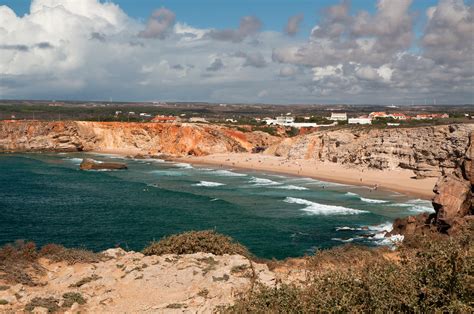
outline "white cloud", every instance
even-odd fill
[[[149,20],[142,22],[131,18],[114,3],[95,0],[33,0],[29,14],[19,17],[8,6],[0,6],[0,92],[2,98],[71,98],[148,100],[152,99],[197,100],[232,102],[364,102],[391,101],[397,97],[418,97],[435,96],[441,101],[467,102],[473,98],[472,38],[473,28],[472,7],[459,0],[441,0],[439,4],[426,10],[428,20],[418,43],[413,32],[414,14],[409,10],[411,0],[390,1],[379,0],[376,13],[360,12],[351,16],[349,2],[344,1],[327,9],[320,23],[314,26],[307,41],[292,35],[297,31],[303,16],[291,17],[285,32],[261,31],[262,22],[256,17],[243,17],[236,29],[202,29],[187,24],[168,9],[162,8],[154,12]]]

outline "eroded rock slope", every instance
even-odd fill
[[[0,125],[0,151],[113,151],[131,153],[152,154],[163,153],[181,156],[186,155],[205,155],[214,153],[237,152],[246,152],[257,146],[267,146],[274,143],[280,139],[261,132],[253,132],[245,133],[224,127],[209,125],[185,124],[137,123],[68,121],[66,122],[25,121],[2,121]]]

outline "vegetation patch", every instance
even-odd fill
[[[63,246],[55,244],[48,244],[43,246],[39,252],[39,256],[47,258],[52,261],[57,262],[64,261],[71,265],[78,263],[96,263],[104,260],[107,258],[102,254],[93,252],[88,250],[82,249],[74,249],[66,248]]]
[[[454,238],[418,238],[416,248],[405,246],[398,248],[396,253],[400,259],[385,259],[378,255],[357,247],[343,247],[317,253],[314,257],[308,257],[308,281],[299,285],[282,285],[278,287],[269,287],[260,285],[240,297],[234,305],[222,310],[222,312],[255,313],[299,313],[332,312],[451,312],[467,313],[474,311],[472,283],[474,264],[474,254],[471,229],[470,234]],[[338,265],[339,266],[321,271],[323,265]]]
[[[146,255],[180,254],[190,254],[202,252],[207,253],[211,253],[216,255],[233,254],[237,254],[245,256],[250,256],[249,251],[243,246],[235,241],[230,237],[220,234],[212,230],[207,230],[203,231],[194,231],[186,232],[162,238],[160,241],[152,243],[142,251]]]
[[[86,301],[80,293],[76,292],[68,292],[64,294],[63,295],[63,299],[64,301],[62,305],[63,308],[69,308],[75,303],[79,303],[77,304],[82,305],[86,303]]]
[[[9,289],[10,287],[11,286],[4,285],[0,285],[0,291],[4,291]]]
[[[212,257],[205,257],[207,258],[202,258],[198,259],[199,262],[207,264],[205,268],[203,268],[203,276],[204,276],[209,272],[216,269],[216,267],[219,263]]]
[[[173,304],[169,304],[165,307],[167,308],[170,309],[179,309],[187,307],[185,304],[181,303],[171,303]]]
[[[48,313],[54,313],[58,311],[59,311],[60,307],[59,306],[59,300],[55,298],[51,297],[46,298],[34,297],[25,307],[25,311],[30,312],[31,312],[35,309],[33,308],[40,307],[48,309]]]
[[[20,283],[29,286],[34,286],[38,284],[34,279],[37,275],[41,275],[45,272],[38,262],[38,259],[43,257],[56,262],[64,261],[69,264],[82,263],[95,263],[105,259],[105,256],[82,249],[69,249],[60,245],[52,244],[45,245],[39,251],[34,243],[20,240],[11,244],[7,244],[0,248],[0,279],[4,280],[9,283]]]
[[[8,303],[8,301],[4,299],[0,299],[0,305],[7,305]]]
[[[250,268],[247,264],[243,264],[241,265],[235,266],[231,268],[231,274],[236,274],[241,273],[245,271]]]
[[[200,290],[197,295],[204,298],[208,298],[207,297],[209,293],[209,290],[205,288],[201,290]]]
[[[103,278],[95,274],[91,275],[93,276],[86,277],[75,283],[76,284],[72,284],[68,287],[73,288],[78,288],[90,282]]]
[[[31,273],[37,273],[42,274],[43,270],[37,262],[38,253],[37,255],[36,245],[32,242],[16,241],[15,243],[6,245],[0,248],[0,279],[4,280],[9,283],[20,283],[29,286],[35,286],[37,284],[31,275]]]

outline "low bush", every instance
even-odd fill
[[[26,303],[25,310],[27,312],[31,312],[35,309],[33,308],[40,307],[48,309],[48,313],[54,313],[58,311],[59,311],[60,307],[59,306],[59,300],[55,298],[51,297],[46,298],[34,297],[27,305]]]
[[[30,286],[34,286],[38,284],[33,277],[43,274],[44,270],[38,262],[38,258],[44,257],[54,262],[59,262],[64,261],[69,264],[82,263],[95,263],[105,259],[104,255],[81,249],[69,249],[60,245],[50,244],[43,246],[39,251],[33,242],[27,242],[20,240],[11,244],[7,244],[0,248],[0,279],[10,283],[19,283]]]
[[[79,303],[77,304],[82,305],[86,303],[86,301],[80,293],[74,292],[68,292],[64,294],[63,293],[63,297],[64,301],[62,305],[63,308],[69,308],[75,303]]]
[[[10,283],[19,283],[30,286],[35,286],[36,284],[30,274],[30,272],[42,273],[42,269],[36,262],[37,257],[38,257],[35,244],[32,242],[16,241],[15,243],[6,245],[0,248],[0,279]]]
[[[202,252],[207,253],[211,253],[216,255],[231,254],[237,254],[245,256],[250,256],[249,251],[243,246],[235,241],[230,237],[220,234],[212,230],[206,230],[202,231],[191,231],[165,237],[157,242],[153,242],[142,251],[146,255],[180,254],[190,254]]]
[[[96,263],[106,259],[103,254],[97,253],[83,249],[74,249],[66,248],[63,246],[55,244],[48,244],[43,246],[39,252],[38,256],[47,258],[52,261],[57,262],[64,261],[71,265],[78,263]]]

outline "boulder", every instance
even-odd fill
[[[80,169],[83,170],[119,170],[126,169],[128,168],[126,164],[125,163],[113,162],[98,162],[92,159],[88,158],[84,158],[80,165]]]

